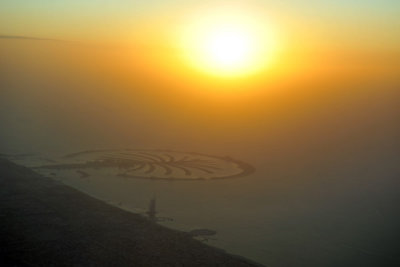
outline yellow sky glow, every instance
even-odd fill
[[[267,21],[262,19],[256,14],[247,13],[240,10],[234,10],[230,8],[207,10],[198,13],[198,15],[192,16],[186,22],[180,37],[180,44],[186,61],[192,66],[203,72],[213,75],[220,76],[241,76],[251,74],[269,66],[276,55],[277,41],[271,26]]]

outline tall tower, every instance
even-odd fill
[[[156,199],[154,196],[150,201],[149,208],[147,212],[146,212],[150,220],[154,222],[156,221]]]

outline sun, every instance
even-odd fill
[[[241,76],[250,74],[258,71],[264,68],[270,64],[274,56],[276,49],[276,43],[272,29],[265,20],[258,18],[253,14],[246,13],[242,10],[234,10],[226,8],[203,12],[191,18],[191,22],[186,25],[185,30],[182,35],[182,46],[186,60],[191,65],[202,71],[213,75],[222,76]]]
[[[217,27],[211,30],[205,38],[202,52],[210,62],[216,65],[220,68],[229,69],[235,69],[247,63],[245,62],[249,60],[254,49],[254,42],[248,32],[245,31],[237,27],[224,26],[222,27]]]

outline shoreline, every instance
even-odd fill
[[[33,266],[43,266],[47,265],[68,266],[76,265],[93,266],[225,266],[263,266],[243,257],[229,254],[222,250],[208,245],[192,238],[188,233],[176,230],[154,223],[138,214],[131,212],[95,198],[71,187],[43,176],[26,167],[21,166],[4,159],[0,158],[0,181],[1,189],[0,193],[1,201],[0,208],[1,225],[0,237],[2,244],[0,251],[0,265],[5,266]]]

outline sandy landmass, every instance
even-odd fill
[[[77,190],[40,175],[29,169],[15,164],[5,159],[0,159],[0,266],[7,266],[239,266],[259,266],[259,265],[241,257],[228,254],[222,250],[208,246],[192,238],[190,234],[166,228],[151,222],[142,216],[125,211],[84,194]]]

